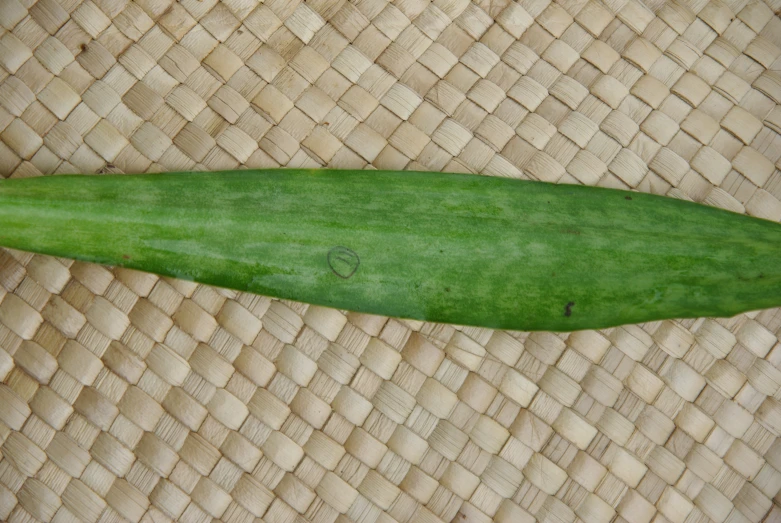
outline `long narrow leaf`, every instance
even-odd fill
[[[624,191],[456,174],[372,171],[287,170],[113,176],[62,176],[0,181],[0,246],[136,269],[271,296],[351,310],[406,318],[508,329],[572,331],[668,318],[723,316],[781,305],[781,225],[679,200]]]

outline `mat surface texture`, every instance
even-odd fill
[[[504,332],[361,315],[209,287],[143,273],[0,249],[0,521],[362,522],[486,522],[681,523],[781,521],[781,310],[766,310],[730,318],[660,322],[572,334]],[[691,200],[777,221],[781,220],[781,1],[629,0],[310,0],[0,0],[0,177],[301,166],[460,172],[632,189]]]

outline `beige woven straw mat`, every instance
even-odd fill
[[[781,310],[766,310],[727,319],[671,321],[568,334],[504,332],[361,315],[209,287],[125,270],[0,249],[0,521],[362,522],[446,522],[681,523],[781,521]],[[773,220],[781,220],[781,1],[469,0],[0,0],[0,174],[8,176],[292,166],[434,170],[627,188],[693,200]]]

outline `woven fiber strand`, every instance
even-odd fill
[[[4,250],[0,257],[0,519],[11,521],[117,521],[336,522],[505,522],[664,523],[781,521],[781,311],[768,310],[726,319],[671,321],[568,334],[504,332],[367,316],[218,289],[141,273]],[[127,172],[279,166],[437,170],[627,188],[685,198],[773,220],[781,220],[781,21],[779,0],[680,1],[338,0],[93,0],[0,0],[0,175],[17,177],[66,173]]]

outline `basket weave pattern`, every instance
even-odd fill
[[[570,334],[506,332],[367,316],[204,286],[137,272],[0,249],[0,520],[43,521],[334,522],[488,522],[680,523],[781,521],[781,310],[768,310],[732,318],[671,321]],[[265,0],[0,0],[0,176],[21,177],[53,174],[279,167],[375,168],[459,172],[625,188],[685,198],[773,220],[781,220],[781,1],[541,0]]]

